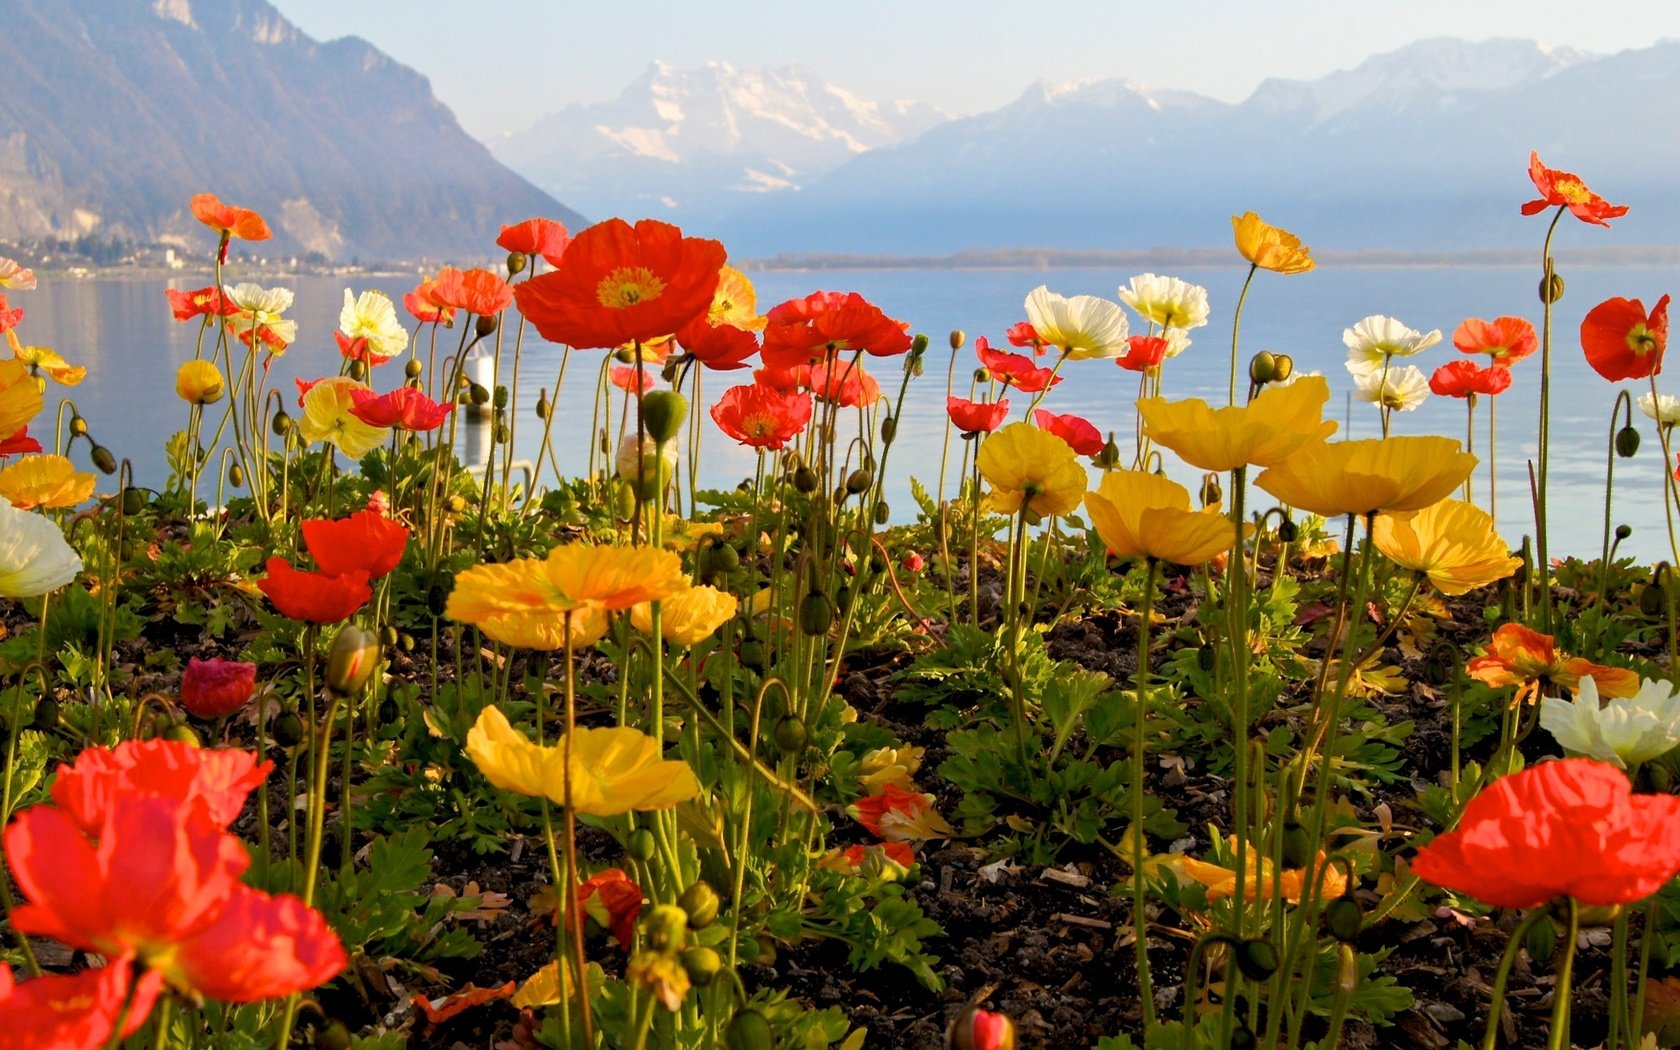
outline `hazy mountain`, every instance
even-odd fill
[[[318,44],[296,28],[265,0],[8,0],[0,5],[0,65],[6,69],[7,88],[0,96],[0,238],[107,236],[170,241],[207,253],[209,241],[185,207],[191,195],[206,190],[263,213],[277,234],[264,253],[321,252],[336,258],[478,257],[493,254],[497,225],[541,214],[576,223],[579,217],[493,159],[433,96],[427,80],[356,37]]]
[[[949,118],[929,104],[867,100],[800,69],[740,70],[720,61],[685,71],[657,61],[614,99],[599,104],[575,104],[549,115],[528,130],[492,141],[491,150],[510,166],[591,214],[649,215],[683,222],[708,221],[740,200],[796,192],[821,175],[863,153],[916,135]]]
[[[1629,244],[1680,244],[1680,200],[1672,191],[1680,141],[1659,131],[1680,122],[1680,42],[1599,57],[1516,40],[1469,41],[1425,40],[1314,81],[1268,80],[1240,105],[1113,80],[1035,85],[1002,110],[940,124],[915,139],[864,153],[798,192],[741,205],[716,228],[737,254],[807,251],[939,254],[974,247],[1011,246],[1130,249],[1228,244],[1230,215],[1251,208],[1322,247],[1445,250],[1536,245],[1542,231],[1517,206],[1534,195],[1525,170],[1531,148],[1552,166],[1579,171],[1608,199],[1633,206],[1616,239]],[[1601,244],[1594,229],[1572,239]]]

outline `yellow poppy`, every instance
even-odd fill
[[[1068,443],[1055,435],[1024,422],[1017,422],[1004,427],[985,439],[977,455],[978,470],[993,487],[985,497],[987,509],[1006,514],[1017,514],[1024,504],[1030,512],[1042,516],[1055,516],[1069,513],[1077,507],[1088,486],[1088,473]]]
[[[1245,465],[1271,466],[1306,443],[1326,438],[1338,428],[1336,422],[1322,420],[1322,410],[1329,397],[1328,383],[1322,376],[1307,376],[1287,386],[1269,386],[1246,405],[1212,409],[1203,399],[1168,400],[1150,397],[1136,403],[1146,436],[1193,466],[1210,471],[1229,471]]]
[[[75,506],[89,498],[95,485],[93,473],[76,471],[71,461],[64,456],[47,454],[26,456],[0,471],[0,496],[22,511],[40,507],[55,509]]]
[[[85,367],[72,365],[52,348],[46,347],[19,345],[14,332],[7,332],[16,359],[28,365],[38,374],[43,375],[64,386],[75,386],[82,382],[88,373]]]
[[[1308,248],[1293,234],[1264,222],[1256,213],[1249,211],[1240,216],[1232,216],[1232,222],[1237,250],[1245,259],[1260,268],[1284,274],[1292,274],[1310,271],[1316,267]]]
[[[604,635],[610,623],[604,608],[583,605],[567,597],[551,580],[544,559],[529,558],[475,566],[458,575],[445,608],[446,618],[476,625],[491,639],[513,647],[549,651],[561,649],[566,645],[567,615],[569,611],[572,647],[590,646]]]
[[[701,789],[693,771],[685,761],[663,759],[657,740],[629,727],[578,728],[573,735],[570,769],[572,808],[579,813],[602,817],[620,815],[627,812],[666,809],[695,797]],[[494,705],[485,708],[468,734],[466,752],[477,767],[497,787],[564,805],[566,789],[565,736],[548,746],[537,746],[512,726]]]
[[[684,646],[692,646],[711,636],[737,613],[738,602],[735,596],[710,586],[690,586],[663,599],[661,605],[661,633],[665,640]],[[631,609],[631,622],[636,629],[644,633],[652,633],[651,603],[639,603]]]
[[[551,960],[520,985],[511,998],[511,1003],[518,1009],[532,1008],[556,1004],[572,995],[572,976],[569,968],[560,967],[557,960]],[[592,962],[587,965],[586,977],[583,983],[586,995],[593,996],[603,982],[603,976],[598,965]]]
[[[23,362],[13,359],[0,359],[0,442],[18,433],[40,412],[43,406],[43,393]]]
[[[682,571],[680,558],[673,552],[643,547],[621,547],[572,544],[557,547],[549,552],[545,568],[548,578],[559,591],[574,602],[594,605],[618,612],[643,602],[663,599],[687,587],[688,581]]]
[[[201,359],[184,362],[177,370],[176,390],[179,397],[190,404],[206,405],[219,401],[225,391],[225,380],[218,367],[211,361]]]
[[[1142,471],[1113,471],[1105,474],[1097,490],[1086,496],[1085,503],[1094,528],[1107,547],[1121,558],[1150,557],[1175,564],[1198,565],[1233,547],[1236,527],[1216,510],[1191,511],[1188,490],[1164,477]]]
[[[312,385],[303,397],[303,415],[298,421],[298,431],[308,443],[330,443],[353,459],[359,459],[388,441],[391,435],[390,428],[372,426],[362,421],[353,413],[354,401],[353,391],[369,389],[367,385],[346,377],[338,376],[324,379]]]
[[[905,746],[897,748],[879,748],[865,754],[859,763],[859,784],[868,793],[881,793],[889,782],[908,791],[913,785],[913,777],[920,767],[925,750],[921,747]]]
[[[1521,564],[1497,534],[1491,516],[1470,503],[1455,499],[1447,499],[1413,513],[1380,515],[1374,520],[1373,541],[1379,550],[1398,565],[1426,574],[1435,588],[1445,595],[1460,595],[1509,577]]]
[[[1251,848],[1248,852],[1248,876],[1244,881],[1243,895],[1245,900],[1274,899],[1280,894],[1287,902],[1300,903],[1305,886],[1305,871],[1300,869],[1287,869],[1275,880],[1270,862],[1259,856],[1259,850]],[[1237,876],[1234,869],[1184,856],[1172,865],[1187,877],[1206,886],[1208,899],[1212,901],[1234,896],[1237,891]],[[1347,890],[1347,879],[1342,865],[1326,865],[1326,855],[1320,850],[1313,865],[1320,886],[1319,899],[1327,900],[1339,897]],[[1235,839],[1230,839],[1230,851],[1235,852]]]
[[[1458,440],[1435,436],[1408,436],[1309,444],[1259,474],[1254,483],[1285,504],[1330,518],[1342,515],[1420,510],[1450,496],[1478,464],[1476,456],[1463,452]]]
[[[714,326],[727,325],[750,331],[759,331],[767,326],[769,318],[756,314],[756,292],[752,283],[743,272],[725,265],[720,271],[719,282],[707,315],[707,323]]]
[[[626,966],[625,977],[626,982],[651,993],[653,999],[669,1011],[678,1011],[691,987],[691,979],[682,964],[680,954],[674,951],[647,949],[638,952],[630,958]]]

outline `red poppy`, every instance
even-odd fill
[[[808,394],[781,391],[769,386],[757,383],[729,388],[710,410],[712,418],[723,432],[745,445],[763,449],[779,449],[800,433],[809,422],[812,414],[812,399]]]
[[[862,844],[854,845],[840,851],[840,856],[854,873],[862,869],[871,853],[879,854],[888,862],[902,869],[907,869],[915,865],[915,857],[913,847],[907,842],[887,842],[867,845]]]
[[[417,388],[404,385],[382,395],[375,395],[371,390],[353,389],[351,393],[353,403],[350,411],[356,418],[371,426],[383,428],[393,427],[414,432],[428,432],[442,425],[453,408],[453,404],[441,404],[431,399]]]
[[[831,360],[827,365],[817,364],[811,367],[809,383],[811,392],[819,399],[846,408],[875,404],[882,397],[878,381],[858,365],[848,362]]]
[[[112,958],[105,966],[67,975],[45,975],[16,984],[11,966],[0,962],[0,1037],[7,1046],[37,1048],[41,1050],[98,1050],[108,1044],[120,1017],[124,1017],[122,1037],[137,1031],[148,1019],[162,980],[156,973],[147,973],[134,985],[131,1002],[132,958]]]
[[[255,329],[247,328],[236,329],[235,333],[240,342],[249,347],[254,347],[257,340],[276,353],[283,353],[289,346],[288,341],[282,338],[269,325],[258,325]]]
[[[1588,188],[1579,176],[1569,172],[1545,167],[1541,162],[1536,151],[1531,151],[1529,174],[1541,197],[1521,205],[1522,215],[1533,215],[1553,206],[1567,207],[1569,211],[1582,221],[1608,227],[1608,219],[1621,217],[1627,213],[1628,206],[1613,206]]]
[[[303,572],[294,568],[282,558],[272,557],[266,564],[267,575],[256,584],[269,598],[279,612],[288,618],[322,624],[339,622],[353,615],[371,598],[367,572],[359,571],[343,575]]]
[[[0,335],[8,332],[16,326],[23,319],[25,312],[24,308],[9,308],[6,296],[0,292]]]
[[[755,384],[765,386],[782,393],[794,393],[810,387],[811,365],[801,365],[793,368],[778,368],[766,367],[754,370],[753,375]]]
[[[173,986],[215,1000],[237,1003],[279,998],[316,987],[337,976],[349,963],[340,939],[320,913],[290,894],[271,895],[239,884],[209,923],[175,945],[162,972]]]
[[[338,520],[310,519],[302,521],[301,529],[306,547],[323,573],[332,576],[362,575],[364,580],[382,578],[400,563],[410,531],[399,523],[373,511],[364,509]]]
[[[1009,343],[1015,346],[1032,348],[1036,356],[1041,356],[1047,351],[1047,345],[1029,321],[1021,321],[1010,327],[1006,334]]]
[[[68,813],[51,806],[33,806],[18,815],[4,833],[5,850],[17,883],[26,898],[9,916],[17,931],[53,937],[74,948],[115,956],[133,952],[144,959],[164,956],[175,943],[209,926],[232,896],[250,859],[241,841],[218,826],[205,809],[164,797],[115,795],[95,827],[86,832]]]
[[[511,980],[497,987],[481,988],[470,982],[460,990],[434,1000],[422,995],[413,995],[410,1000],[426,1017],[429,1025],[440,1025],[452,1019],[469,1008],[489,1002],[512,997],[518,989],[518,983]]]
[[[190,290],[165,289],[165,295],[169,302],[173,317],[179,321],[187,321],[194,317],[207,315],[226,316],[237,311],[237,307],[226,301],[219,289],[214,286],[208,286],[200,289]]]
[[[919,552],[911,551],[902,556],[901,565],[905,571],[913,575],[921,573],[925,567],[925,560]]]
[[[1497,395],[1509,387],[1512,381],[1509,369],[1498,366],[1480,367],[1471,361],[1462,359],[1449,362],[1437,368],[1429,380],[1430,389],[1437,395],[1466,398],[1474,394]]]
[[[732,370],[746,367],[748,359],[760,351],[756,333],[730,325],[712,325],[700,316],[675,333],[679,345],[703,365],[714,370]]]
[[[487,270],[481,269],[460,270],[452,267],[446,267],[439,271],[429,296],[437,305],[462,310],[475,315],[487,316],[496,315],[513,301],[513,289],[501,278]]]
[[[219,259],[225,263],[230,239],[234,237],[253,241],[269,239],[273,234],[264,220],[256,211],[223,204],[215,194],[203,193],[194,196],[189,203],[193,216],[220,234]]]
[[[1008,414],[1009,402],[1007,397],[996,402],[972,401],[950,395],[947,399],[947,412],[953,424],[965,434],[990,433],[1003,423]]]
[[[863,350],[873,356],[891,356],[908,352],[911,342],[907,324],[890,318],[858,293],[817,292],[803,298],[782,303],[770,311],[762,351],[765,364],[780,367],[790,367],[851,351]]]
[[[39,441],[29,436],[27,425],[6,439],[0,439],[0,457],[21,454],[43,452]]]
[[[1453,344],[1460,351],[1469,354],[1485,353],[1491,357],[1493,365],[1504,366],[1533,354],[1539,347],[1539,339],[1532,323],[1521,317],[1503,316],[1490,321],[1474,318],[1467,319],[1458,326],[1453,335]]]
[[[415,319],[423,323],[441,323],[449,326],[453,321],[454,309],[439,301],[436,297],[437,280],[428,278],[421,281],[412,292],[406,293],[403,298],[404,306]]]
[[[1134,335],[1129,337],[1127,353],[1116,359],[1116,363],[1121,367],[1131,371],[1142,372],[1158,367],[1165,358],[1169,345],[1165,338],[1153,336]]]
[[[1055,374],[1055,369],[1038,367],[1024,355],[992,349],[986,337],[980,336],[975,339],[976,353],[981,363],[993,377],[1006,386],[1011,386],[1025,393],[1037,393],[1062,382],[1064,377]]]
[[[211,719],[235,713],[249,701],[255,689],[256,667],[254,663],[219,659],[201,660],[193,656],[184,671],[180,689],[181,704],[190,713],[200,718]]]
[[[1660,373],[1668,331],[1668,308],[1670,297],[1664,294],[1647,316],[1641,299],[1611,298],[1592,308],[1581,322],[1581,340],[1589,365],[1603,377],[1611,382],[1644,378]]]
[[[1034,414],[1034,422],[1039,428],[1059,437],[1070,446],[1077,455],[1086,456],[1095,455],[1103,449],[1105,442],[1102,435],[1093,424],[1079,416],[1070,414],[1056,414],[1040,408]]]
[[[612,348],[636,342],[644,343],[669,335],[709,310],[727,254],[717,241],[684,237],[678,227],[653,220],[642,220],[633,227],[621,219],[611,219],[582,231],[573,241],[555,270],[521,283],[515,293],[519,309],[546,340],[582,348]]]
[[[639,385],[641,394],[650,391],[656,386],[656,380],[652,374],[645,369],[638,369],[632,366],[614,366],[610,371],[609,379],[613,386],[628,393],[635,393],[635,387]]]
[[[846,811],[875,836],[894,842],[901,842],[946,836],[955,833],[937,812],[933,795],[906,790],[889,781],[880,794],[859,798]]]
[[[620,869],[612,868],[595,875],[577,887],[577,904],[602,926],[609,929],[623,950],[629,951],[634,938],[635,925],[643,904],[643,891]]]
[[[53,802],[87,833],[95,833],[116,799],[124,797],[155,796],[182,805],[201,807],[218,827],[226,828],[239,816],[250,793],[265,782],[274,765],[270,762],[258,764],[254,753],[242,750],[201,748],[174,740],[125,741],[114,748],[90,747],[83,750],[72,763],[59,765],[51,792]]]
[[[1626,774],[1606,763],[1587,759],[1567,759],[1534,766],[1494,782],[1469,802],[1455,830],[1442,834],[1420,850],[1411,863],[1412,872],[1431,883],[1468,894],[1495,907],[1530,908],[1567,894],[1583,904],[1607,906],[1631,903],[1652,895],[1680,870],[1680,798],[1668,795],[1634,795]]]
[[[368,353],[368,340],[364,337],[351,338],[340,332],[334,332],[334,338],[338,349],[344,359],[354,361],[360,361],[371,367],[381,363],[387,359]]]
[[[571,242],[571,238],[566,227],[558,221],[540,217],[526,220],[516,224],[502,226],[496,244],[507,251],[540,256],[552,266],[558,266],[564,253]]]

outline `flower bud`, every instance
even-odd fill
[[[1014,1050],[1016,1043],[1015,1025],[1006,1014],[969,1007],[953,1020],[947,1030],[945,1043],[948,1050]]]
[[[117,469],[117,464],[114,456],[109,449],[101,445],[94,445],[90,453],[90,458],[92,462],[103,474],[108,475],[114,474]]]
[[[409,379],[416,379],[422,374],[424,365],[416,358],[412,358],[405,363],[404,370],[405,377]]]
[[[203,405],[211,404],[221,399],[225,392],[225,381],[223,375],[213,362],[201,359],[184,362],[177,371],[176,392],[181,399],[192,404]]]
[[[793,486],[799,492],[808,494],[815,491],[818,485],[818,478],[814,471],[807,466],[802,465],[795,470],[793,477]]]
[[[1273,372],[1271,382],[1278,383],[1286,381],[1293,373],[1293,359],[1287,354],[1275,354],[1273,361]]]
[[[537,417],[541,420],[546,421],[549,419],[552,412],[552,407],[547,395],[546,389],[541,389],[535,408]]]
[[[528,264],[528,257],[524,252],[516,251],[510,251],[506,260],[507,273],[511,276],[516,275],[524,271]]]
[[[966,335],[961,329],[953,329],[949,335],[949,343],[951,350],[955,351],[960,349],[966,343]]]
[[[895,416],[889,415],[885,415],[882,420],[880,427],[880,433],[882,441],[889,444],[893,441],[896,435],[897,420]]]
[[[975,369],[972,375],[973,381],[977,384],[985,384],[991,382],[991,373],[985,368],[981,367]]]
[[[349,1050],[352,1045],[352,1038],[347,1028],[342,1022],[333,1021],[318,1031],[314,1041],[315,1050]]]
[[[245,478],[243,469],[239,463],[232,463],[229,468],[227,477],[230,485],[235,488],[239,488],[243,486]]]
[[[1614,536],[1617,541],[1624,541],[1632,535],[1632,528],[1628,525],[1624,523],[1616,526],[1614,532]]]
[[[476,338],[481,339],[486,338],[494,333],[498,326],[498,318],[494,315],[480,315],[476,318],[474,329]]]
[[[304,727],[301,719],[295,713],[287,712],[279,715],[274,719],[271,732],[274,741],[280,746],[286,748],[296,747],[304,738]]]
[[[1542,278],[1538,291],[1539,297],[1542,302],[1548,304],[1555,303],[1563,296],[1565,287],[1563,279],[1554,272]]]
[[[874,520],[877,525],[886,525],[890,519],[890,505],[884,500],[876,504],[874,515]]]
[[[1095,458],[1096,465],[1103,470],[1113,470],[1118,466],[1120,457],[1120,450],[1111,431],[1104,445]]]
[[[655,856],[657,844],[655,837],[649,829],[643,828],[638,828],[631,834],[627,846],[627,852],[632,858],[645,862],[649,861]]]
[[[1620,458],[1630,458],[1636,454],[1640,445],[1641,436],[1638,430],[1630,425],[1621,428],[1617,433],[1615,439],[1615,451]]]
[[[657,444],[662,446],[673,440],[686,417],[688,407],[686,399],[674,390],[657,390],[645,394],[642,399],[642,414],[644,430]]]
[[[754,1010],[747,1009],[736,1013],[724,1030],[724,1043],[727,1050],[774,1050],[775,1040],[771,1027],[764,1015]]]
[[[435,617],[443,617],[446,607],[449,594],[453,584],[452,573],[440,572],[427,591],[427,609]]]
[[[1257,1044],[1257,1038],[1253,1031],[1243,1022],[1239,1019],[1236,1023],[1231,1035],[1228,1045],[1229,1050],[1252,1050]]]
[[[85,418],[78,414],[73,414],[70,423],[70,430],[72,435],[76,437],[86,437],[89,431],[89,428]]]
[[[1261,981],[1269,979],[1276,971],[1279,965],[1279,959],[1276,949],[1269,941],[1262,938],[1255,938],[1243,942],[1234,948],[1234,958],[1240,971],[1251,980]]]
[[[929,344],[929,340],[925,333],[917,333],[912,340],[910,353],[918,357],[924,354]]]
[[[508,388],[504,385],[497,385],[494,389],[492,397],[493,406],[496,410],[501,411],[506,409],[509,403],[510,396]]]
[[[379,639],[370,631],[351,625],[346,625],[340,629],[331,646],[327,660],[325,679],[329,688],[341,695],[350,695],[360,691],[374,674],[380,661],[381,649]]]
[[[471,403],[476,406],[484,406],[491,400],[490,390],[475,382],[469,382],[468,389],[468,397]]]
[[[853,495],[859,495],[869,490],[873,483],[873,476],[870,470],[861,467],[851,472],[846,479],[845,488],[847,493]]]
[[[700,987],[705,987],[712,983],[721,971],[723,963],[718,953],[710,947],[696,946],[681,952],[681,963],[693,985]]]
[[[1283,860],[1286,868],[1304,868],[1312,854],[1309,837],[1303,825],[1296,821],[1290,820],[1285,823],[1282,831],[1283,839]]]
[[[58,702],[50,697],[44,697],[35,706],[30,725],[33,729],[44,732],[52,731],[59,723],[60,709]]]
[[[681,951],[686,944],[688,917],[682,908],[667,903],[654,906],[642,919],[643,931],[649,945],[655,951]]]
[[[354,360],[349,363],[346,374],[352,379],[359,381],[365,381],[368,370],[366,364],[360,360]]]
[[[688,925],[695,930],[703,929],[715,921],[719,911],[720,901],[717,892],[704,880],[698,880],[686,888],[678,899],[678,905],[688,914]]]
[[[1276,531],[1278,540],[1283,543],[1294,543],[1298,537],[1299,529],[1293,519],[1285,518],[1279,522]]]
[[[1222,489],[1216,476],[1210,473],[1204,479],[1200,491],[1200,500],[1203,507],[1218,505],[1222,499]]]
[[[812,591],[803,596],[798,611],[798,621],[801,631],[808,636],[814,637],[826,634],[832,625],[834,614],[833,606],[827,595],[819,591]]]
[[[778,748],[786,754],[794,754],[802,750],[807,741],[808,735],[805,723],[795,715],[785,715],[775,726],[773,736]]]
[[[626,434],[620,443],[615,459],[615,466],[618,476],[632,488],[632,492],[644,501],[653,500],[662,492],[676,468],[678,453],[676,443],[657,444],[651,436],[642,439],[633,434]]]
[[[1251,358],[1248,371],[1251,382],[1257,385],[1263,385],[1273,381],[1276,377],[1276,357],[1270,351],[1260,351]]]
[[[196,748],[201,746],[200,738],[191,728],[184,723],[176,723],[168,727],[162,735],[164,739],[179,743],[183,743]]]
[[[1325,927],[1331,935],[1344,942],[1354,941],[1357,937],[1363,924],[1363,914],[1358,904],[1351,897],[1343,896],[1331,901],[1324,906],[1323,916]]]
[[[275,436],[284,437],[290,432],[293,426],[293,419],[283,411],[277,411],[272,418],[270,424],[271,431]]]
[[[124,488],[121,497],[120,504],[123,515],[136,516],[143,512],[147,503],[145,491],[131,486]]]

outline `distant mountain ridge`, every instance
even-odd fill
[[[527,131],[491,140],[492,151],[512,167],[591,213],[653,216],[687,222],[711,220],[744,199],[794,192],[855,156],[916,135],[950,118],[930,104],[868,100],[797,67],[743,71],[723,61],[685,70],[656,60],[615,98],[602,103],[570,105],[543,118]]]
[[[496,161],[432,94],[428,80],[355,37],[318,44],[264,0],[11,0],[0,6],[0,63],[7,71],[8,90],[0,94],[0,238],[111,236],[205,248],[206,238],[185,207],[193,193],[208,191],[265,214],[276,235],[256,251],[273,255],[318,253],[335,258],[491,257],[498,224],[544,214],[577,225],[581,217]]]
[[[745,257],[804,252],[929,255],[997,248],[1143,250],[1157,246],[1202,247],[1229,243],[1229,215],[1252,209],[1327,249],[1452,252],[1529,246],[1537,233],[1516,209],[1531,194],[1525,167],[1532,148],[1550,165],[1577,171],[1610,200],[1633,207],[1615,240],[1646,245],[1680,245],[1680,201],[1671,174],[1680,168],[1680,139],[1656,131],[1680,124],[1680,44],[1672,41],[1604,56],[1512,38],[1472,42],[1440,37],[1419,41],[1314,80],[1269,79],[1238,104],[1118,79],[1039,82],[999,110],[929,124],[924,130],[887,123],[896,134],[828,153],[774,188],[739,185],[743,170],[763,170],[767,160],[750,159],[744,132],[731,144],[695,134],[695,98],[728,91],[745,75],[720,64],[687,74],[657,65],[611,103],[570,109],[492,148],[512,165],[596,214],[654,215],[692,224]],[[573,169],[543,167],[527,149],[546,125],[546,150],[572,152]],[[670,132],[632,143],[627,128]]]

